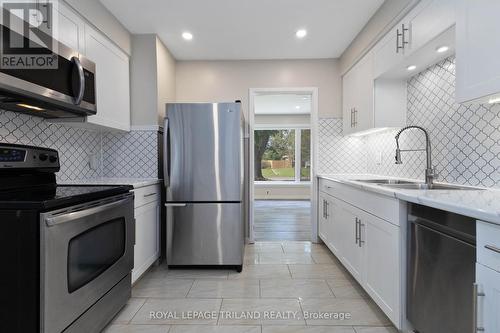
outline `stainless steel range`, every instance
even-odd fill
[[[6,144],[0,144],[0,219],[3,227],[0,239],[1,250],[6,256],[3,265],[9,271],[1,275],[1,286],[8,286],[0,304],[0,332],[99,332],[118,312],[130,296],[135,224],[133,209],[133,195],[127,186],[57,186],[54,175],[59,169],[59,157],[57,151],[43,148]]]

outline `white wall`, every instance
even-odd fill
[[[69,5],[78,12],[90,22],[99,30],[102,32],[111,40],[125,52],[130,55],[131,53],[131,36],[129,32],[99,0],[63,0]]]
[[[176,99],[176,61],[170,52],[157,36],[155,36],[156,46],[157,76],[157,117],[160,125],[161,124],[165,113],[165,104],[168,102],[174,102]]]
[[[242,100],[243,108],[248,116],[248,100],[249,88],[296,87],[318,87],[319,107],[319,117],[341,117],[341,84],[338,61],[334,59],[322,59],[320,60],[257,60],[251,61],[247,60],[237,61],[178,61],[176,69],[176,98],[178,102],[194,102]]]
[[[155,34],[143,34],[141,35],[133,35],[132,40],[131,71],[131,120],[133,126],[141,126],[156,125],[160,124],[164,116],[165,103],[175,101],[175,72],[176,63],[169,51]]]

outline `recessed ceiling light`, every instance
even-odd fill
[[[298,38],[304,38],[307,34],[307,30],[303,29],[299,29],[298,31],[297,29],[296,36]]]
[[[416,69],[416,66],[415,65],[411,65],[407,67],[408,72],[409,71],[412,71]]]
[[[298,105],[294,107],[297,109],[300,109],[300,106]]]
[[[449,47],[447,46],[441,46],[439,47],[435,50],[439,53],[441,53],[445,52],[449,50]]]
[[[185,40],[191,40],[193,39],[193,35],[189,32],[184,32],[183,31],[182,36]]]

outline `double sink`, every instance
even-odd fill
[[[461,186],[460,185],[444,184],[438,184],[434,183],[429,185],[425,183],[415,181],[411,181],[396,179],[353,179],[353,181],[361,182],[383,186],[390,188],[400,189],[419,190],[481,190],[481,188]]]

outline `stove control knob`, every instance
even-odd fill
[[[50,155],[49,160],[51,163],[55,163],[57,161],[57,157],[55,156],[51,156]]]
[[[41,153],[39,156],[39,160],[44,161],[46,161],[48,159],[48,155],[44,153]]]

